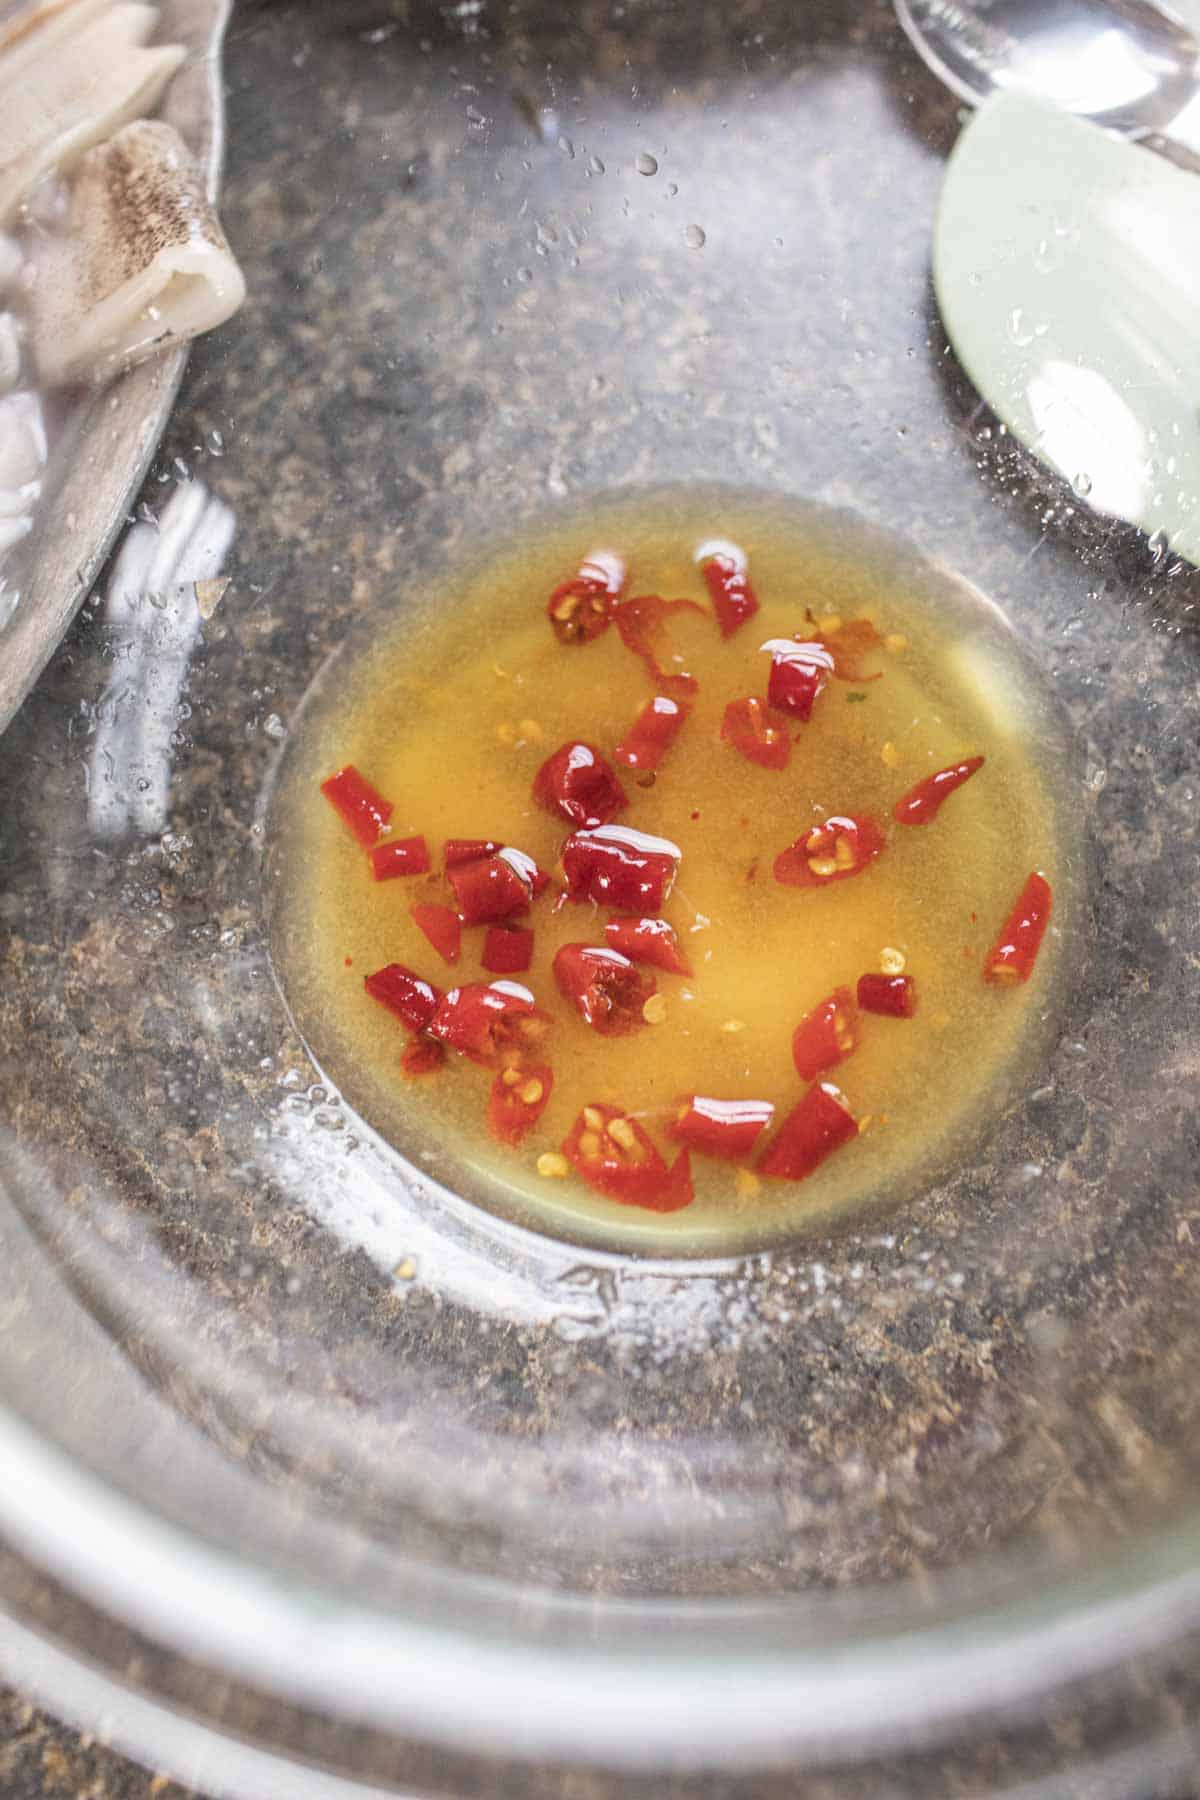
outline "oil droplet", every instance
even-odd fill
[[[690,248],[697,249],[704,247],[706,240],[706,234],[702,227],[697,224],[691,224],[686,227],[684,234],[685,241]]]
[[[1086,498],[1092,490],[1093,483],[1090,475],[1085,472],[1080,472],[1074,478],[1072,484],[1073,491],[1079,496]]]
[[[658,161],[654,156],[646,152],[640,152],[635,159],[635,166],[639,174],[649,177],[655,175],[658,171]]]

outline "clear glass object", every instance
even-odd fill
[[[851,1793],[875,1771],[921,1795],[1040,1782],[1072,1758],[1097,1769],[1095,1793],[1188,1764],[1185,1668],[1197,1618],[1195,1361],[1200,1338],[1195,1086],[1200,930],[1195,904],[1196,574],[1092,511],[1009,442],[953,362],[929,296],[930,223],[958,106],[916,62],[885,6],[508,8],[242,6],[229,36],[230,164],[223,213],[253,297],[235,324],[199,347],[142,504],[149,514],[0,746],[3,946],[0,1231],[7,1274],[0,1340],[0,1651],[68,1713],[100,1714],[131,1747],[221,1793],[770,1794],[803,1772]],[[1071,723],[1060,779],[1084,823],[1089,901],[1085,953],[1039,1075],[957,1170],[894,1213],[741,1260],[629,1260],[526,1233],[406,1166],[323,1085],[292,1030],[266,956],[263,817],[290,721],[332,651],[492,533],[618,487],[717,480],[848,508],[1001,606]]]

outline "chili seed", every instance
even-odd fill
[[[580,1135],[579,1148],[582,1155],[590,1159],[595,1157],[600,1153],[601,1141],[597,1131],[586,1131]]]
[[[896,948],[888,946],[881,951],[879,960],[881,972],[887,975],[898,975],[903,973],[906,963],[905,953]]]
[[[521,1072],[516,1066],[505,1068],[502,1073],[502,1080],[505,1086],[516,1086],[521,1079]]]
[[[533,1078],[520,1091],[520,1098],[523,1103],[529,1106],[536,1105],[543,1095],[544,1087],[541,1079]]]
[[[836,839],[834,850],[834,860],[839,870],[849,869],[854,866],[855,857],[853,847],[844,835],[839,835]]]
[[[604,1127],[604,1118],[599,1109],[593,1106],[584,1106],[582,1115],[585,1125],[594,1132],[600,1132]]]
[[[538,1157],[536,1165],[537,1173],[544,1178],[553,1179],[563,1178],[567,1175],[569,1166],[565,1157],[555,1152],[546,1152]]]
[[[642,1016],[646,1023],[650,1025],[661,1024],[665,1020],[667,1013],[666,1001],[662,995],[653,994],[645,1002],[642,1009]]]
[[[881,748],[881,758],[886,767],[895,768],[899,766],[902,760],[901,755],[894,743],[886,741]]]
[[[732,1034],[740,1032],[746,1029],[745,1021],[738,1019],[728,1019],[720,1025],[720,1029],[723,1033]]]
[[[839,872],[839,864],[835,859],[826,857],[809,857],[809,866],[812,873],[820,878],[828,878]]]
[[[619,1117],[612,1120],[608,1126],[608,1134],[622,1149],[628,1152],[633,1150],[637,1141],[635,1133],[628,1119]]]

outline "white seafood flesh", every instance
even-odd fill
[[[31,302],[33,351],[42,379],[55,384],[84,375],[102,377],[221,323],[237,309],[244,296],[244,281],[183,142],[169,125],[141,120],[86,155],[76,172],[66,229],[43,242],[34,267]]]

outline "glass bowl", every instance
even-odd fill
[[[134,532],[0,747],[3,938],[0,1231],[8,1273],[0,1350],[0,1648],[52,1703],[220,1795],[630,1795],[814,1792],[991,1792],[1083,1764],[1099,1794],[1190,1766],[1188,1664],[1200,1615],[1194,1367],[1200,1343],[1195,749],[1200,699],[1194,572],[1094,514],[1010,442],[956,367],[928,282],[931,219],[958,107],[913,60],[885,4],[359,4],[240,5],[227,40],[231,157],[223,213],[251,290],[242,316],[196,350]],[[293,1029],[268,961],[264,820],[291,721],[331,653],[492,533],[620,489],[719,480],[853,512],[1000,606],[1071,727],[1059,775],[1086,839],[1088,918],[1039,1073],[956,1169],[896,1209],[745,1257],[667,1262],[560,1244],[468,1204],[374,1136],[320,1077]]]

